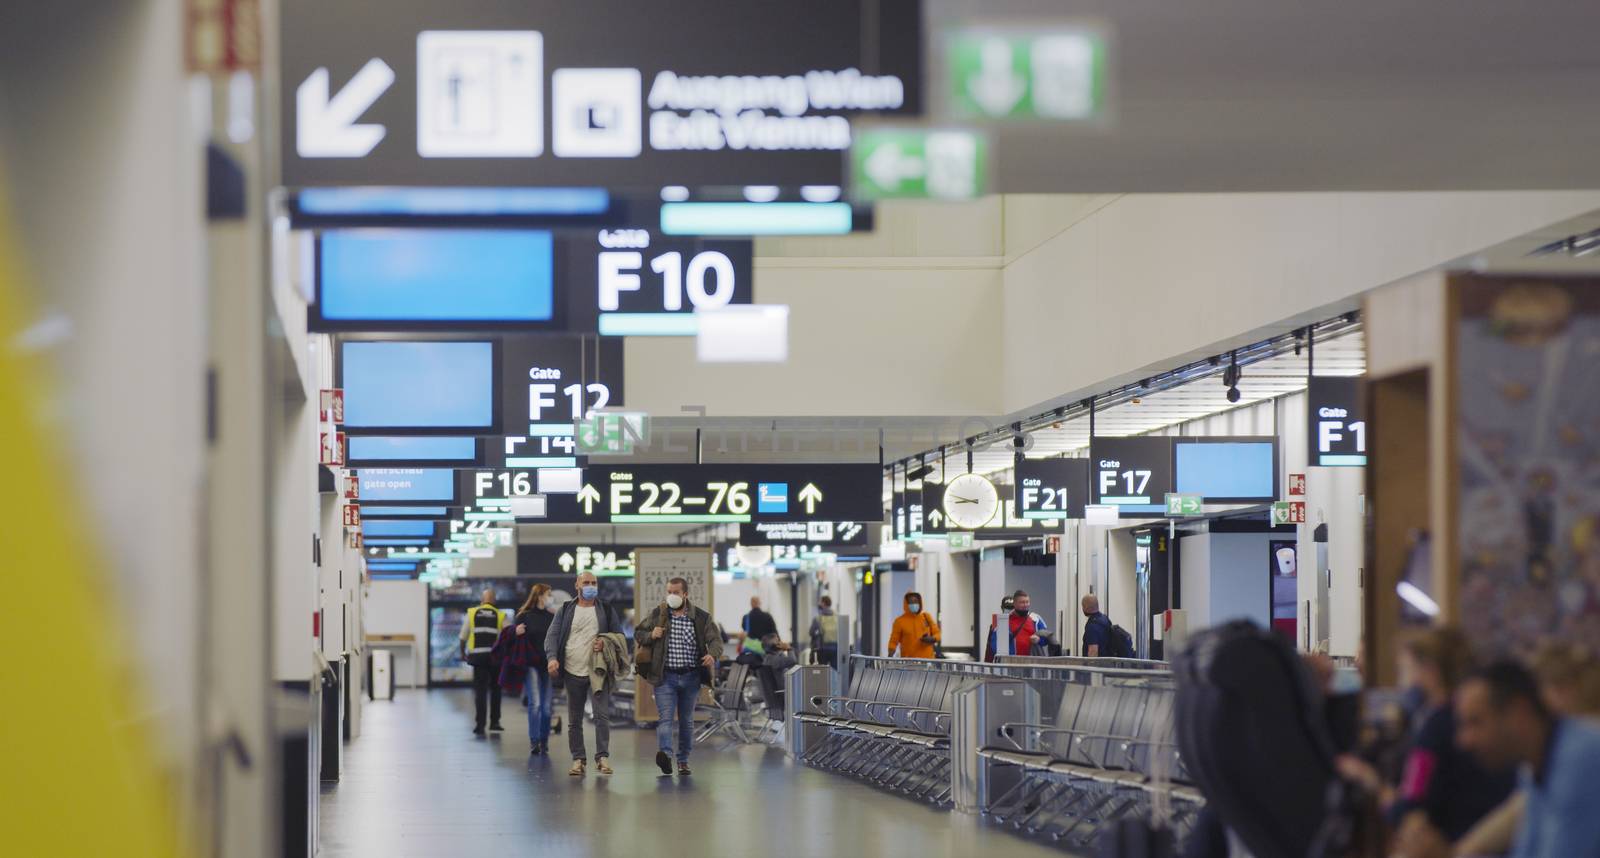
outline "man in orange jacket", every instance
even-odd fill
[[[939,625],[923,611],[922,595],[914,591],[906,593],[903,601],[904,611],[894,622],[888,645],[888,655],[893,657],[898,647],[901,658],[931,659],[936,657],[935,646],[940,640]]]

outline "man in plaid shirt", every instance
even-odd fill
[[[654,698],[659,714],[657,726],[658,750],[656,761],[664,776],[672,773],[674,725],[677,729],[676,759],[678,775],[690,775],[688,760],[694,732],[693,714],[702,685],[710,682],[710,670],[722,653],[721,636],[709,613],[688,602],[688,582],[681,577],[669,580],[666,601],[641,619],[635,630],[635,641],[650,648],[649,660],[640,664],[639,673],[655,686]]]

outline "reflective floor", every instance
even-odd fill
[[[1011,858],[1064,854],[980,824],[968,817],[931,809],[844,778],[790,763],[780,749],[756,746],[696,750],[690,779],[663,778],[653,764],[654,732],[622,728],[612,734],[613,776],[568,777],[564,735],[555,737],[557,756],[530,758],[523,709],[507,699],[504,735],[483,740],[471,736],[471,692],[459,690],[400,690],[395,699],[365,705],[362,736],[346,746],[343,781],[324,785],[321,803],[323,858],[441,858],[445,856],[539,855],[656,857],[725,855],[750,856],[970,855],[1002,850]]]

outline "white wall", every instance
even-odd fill
[[[1193,633],[1211,625],[1211,538],[1209,533],[1182,537],[1178,541],[1181,595],[1181,607],[1186,613],[1189,632]]]
[[[366,632],[373,635],[410,634],[415,636],[423,664],[413,664],[409,651],[395,647],[395,681],[397,685],[411,685],[415,676],[417,685],[427,685],[426,661],[428,654],[428,589],[426,584],[415,580],[405,581],[379,580],[367,584],[362,613]]]
[[[1270,626],[1270,534],[1215,533],[1203,538],[1210,541],[1210,624],[1217,625],[1236,619],[1250,619],[1263,626]],[[1191,619],[1191,631],[1197,628]]]

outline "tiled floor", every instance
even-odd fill
[[[613,777],[569,778],[564,736],[556,736],[557,755],[529,758],[523,709],[506,700],[506,734],[482,740],[471,736],[470,692],[455,690],[400,690],[395,700],[366,704],[362,736],[346,746],[344,780],[322,788],[320,855],[326,858],[498,858],[502,856],[624,856],[628,858],[834,856],[969,856],[1003,852],[1010,858],[1063,854],[983,825],[963,815],[938,811],[838,776],[790,763],[781,749],[758,746],[696,750],[691,779],[663,778],[653,764],[654,732],[623,728],[612,733]]]

